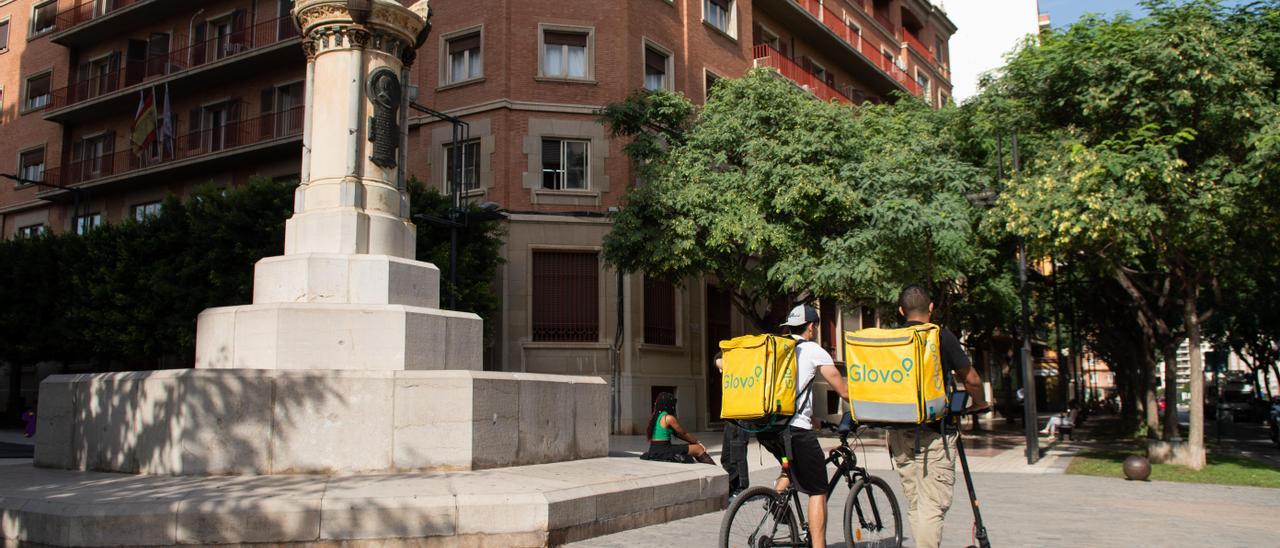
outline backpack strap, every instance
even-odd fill
[[[800,399],[803,394],[803,401],[805,406],[810,402],[812,394],[812,387],[818,373],[815,368],[815,370],[809,381],[801,391],[797,395],[796,406],[797,414],[803,406]],[[796,360],[796,374],[799,375],[800,367],[800,347],[804,344],[818,344],[811,341],[803,340],[797,343],[795,352]]]

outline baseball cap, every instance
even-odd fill
[[[818,311],[814,308],[807,305],[801,304],[793,308],[789,313],[786,319],[780,326],[800,326],[809,323],[819,321]]]

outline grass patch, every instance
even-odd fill
[[[1152,471],[1149,479],[1155,481],[1166,481],[1280,488],[1280,470],[1255,460],[1243,457],[1209,454],[1207,465],[1199,472],[1183,466],[1166,464],[1152,464]],[[1129,452],[1121,451],[1085,451],[1076,456],[1066,470],[1068,474],[1123,478],[1123,462],[1128,456],[1136,454],[1141,455],[1140,451]]]

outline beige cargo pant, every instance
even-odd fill
[[[952,503],[955,480],[956,434],[950,432],[947,436],[945,451],[942,435],[935,428],[924,427],[917,429],[890,430],[888,442],[892,460],[900,475],[906,502],[908,518],[916,546],[920,548],[936,548],[940,545],[945,515]],[[916,436],[920,436],[918,453]]]

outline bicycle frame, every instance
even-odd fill
[[[841,445],[830,450],[823,466],[836,464],[837,470],[830,480],[826,490],[828,501],[842,479],[846,481],[850,490],[861,479],[869,476],[867,470],[857,465],[857,457],[848,444],[848,434],[841,434]],[[797,515],[797,519],[803,533],[798,546],[804,547],[811,544],[810,539],[809,524],[804,513],[804,507],[801,503],[795,477],[788,466],[787,472],[789,484],[783,495],[784,500],[790,501]],[[854,504],[859,520],[859,525],[866,527],[866,521],[861,507],[855,500]],[[880,511],[872,497],[871,502],[872,517],[879,523]],[[793,545],[784,543],[777,543],[773,546],[783,547]]]

